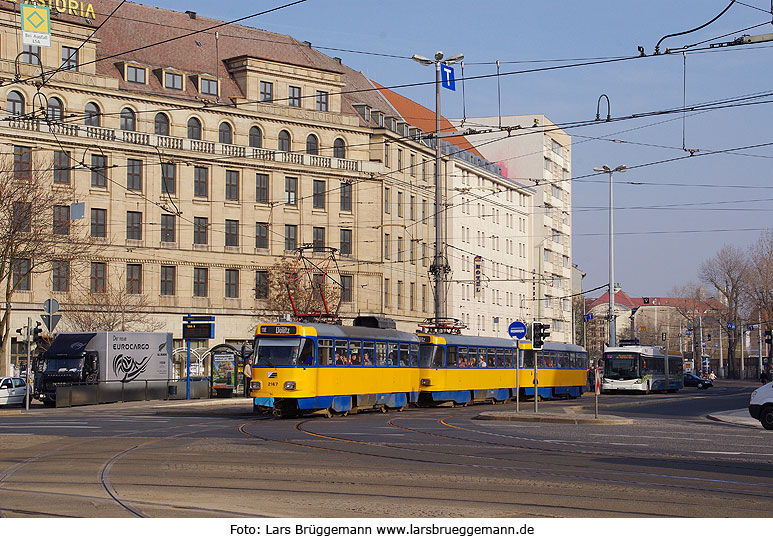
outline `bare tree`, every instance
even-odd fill
[[[748,299],[749,307],[753,309],[755,314],[762,317],[762,321],[769,325],[773,319],[773,230],[768,230],[762,234],[758,240],[749,248],[749,261],[752,272],[749,276],[748,289]],[[773,356],[768,350],[768,364],[770,367]],[[763,335],[761,331],[757,335]]]
[[[699,269],[699,278],[716,290],[723,304],[717,311],[718,317],[722,322],[735,324],[737,328],[728,330],[728,369],[731,377],[739,377],[739,372],[736,368],[735,350],[742,335],[741,324],[744,314],[745,297],[748,292],[750,264],[744,251],[726,244],[711,258],[704,262]]]
[[[714,324],[716,320],[716,311],[719,306],[717,301],[709,298],[707,287],[697,282],[691,281],[683,285],[674,287],[670,293],[671,302],[678,314],[684,321],[684,328],[680,335],[684,335],[687,328],[691,329],[690,339],[692,348],[700,347],[700,330],[699,326],[706,316],[711,316],[706,325]],[[697,356],[693,354],[691,359],[695,360]],[[700,357],[701,350],[699,351],[698,360]]]
[[[8,369],[5,360],[7,342],[10,338],[10,320],[15,292],[19,290],[30,290],[32,278],[55,269],[61,282],[69,282],[71,265],[85,258],[90,253],[91,242],[83,222],[70,220],[71,205],[76,201],[76,195],[71,185],[52,183],[52,163],[33,159],[31,148],[16,146],[12,158],[0,160],[0,284],[2,288],[2,309],[0,313],[0,369]]]
[[[106,272],[104,283],[88,284],[76,283],[77,289],[70,291],[62,303],[63,322],[66,328],[75,331],[91,332],[96,331],[160,331],[164,326],[163,322],[155,318],[148,311],[151,305],[150,301],[146,294],[129,294],[123,275],[111,276]],[[80,279],[89,279],[90,275],[80,275]]]

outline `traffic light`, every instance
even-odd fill
[[[707,341],[711,341],[711,334],[707,334]]]
[[[764,339],[765,343],[769,344],[773,344],[773,331],[771,330],[766,330],[764,333]]]
[[[550,325],[535,321],[532,324],[532,345],[533,349],[537,350],[541,350],[544,344],[544,340],[549,337]]]
[[[36,320],[36,324],[32,331],[31,340],[36,343],[39,343],[41,339],[43,331],[41,322],[37,321]]]

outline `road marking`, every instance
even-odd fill
[[[405,433],[379,433],[375,434],[371,433],[349,432],[338,432],[335,434],[342,435],[359,435],[382,436],[405,436]]]
[[[0,428],[4,429],[9,428],[15,429],[44,428],[91,428],[96,429],[101,428],[100,426],[82,425],[70,425],[48,424],[34,425],[36,424],[26,424],[22,425],[0,425]]]
[[[624,446],[628,447],[631,446],[637,446],[648,447],[648,444],[636,443],[623,443],[609,442],[609,444],[607,445]]]
[[[697,451],[694,453],[703,454],[730,455],[739,455],[760,456],[764,456],[768,457],[773,456],[773,454],[767,453],[760,453],[738,452],[711,451]]]

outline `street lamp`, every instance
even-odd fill
[[[445,261],[444,252],[442,206],[441,163],[441,156],[439,140],[441,129],[441,104],[440,99],[441,77],[441,65],[448,66],[464,59],[463,54],[456,54],[444,60],[443,52],[439,51],[435,53],[434,60],[416,54],[412,55],[413,60],[425,66],[435,65],[436,81],[435,89],[436,99],[435,115],[436,119],[435,146],[435,216],[436,238],[434,262],[429,271],[435,279],[435,320],[439,324],[446,315],[445,302],[445,281],[450,269]]]
[[[604,172],[609,174],[609,314],[610,318],[609,347],[616,347],[616,319],[614,309],[614,240],[613,217],[613,172],[625,172],[627,169],[626,165],[621,165],[613,169],[604,164],[601,168],[594,168],[594,172]]]

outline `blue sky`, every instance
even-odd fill
[[[605,284],[608,273],[607,223],[608,179],[603,176],[581,179],[603,164],[636,166],[676,158],[684,159],[630,170],[615,177],[616,276],[627,292],[636,296],[667,295],[672,287],[695,279],[700,264],[727,243],[747,247],[759,237],[761,231],[743,230],[771,227],[773,146],[689,158],[682,145],[705,153],[773,142],[772,103],[724,109],[686,116],[684,136],[682,115],[663,115],[570,129],[573,141],[574,262],[587,272],[585,288]],[[316,47],[348,49],[410,57],[415,52],[429,57],[436,51],[465,54],[465,77],[495,73],[491,61],[503,61],[502,72],[568,64],[567,60],[636,55],[639,44],[650,55],[661,36],[688,30],[709,21],[729,4],[729,0],[653,0],[638,3],[607,0],[531,2],[481,0],[477,2],[312,0],[244,23],[311,42]],[[604,93],[610,96],[612,115],[620,117],[683,106],[683,61],[681,53],[618,62],[502,77],[502,114],[544,114],[558,124],[594,120],[598,96]],[[686,57],[686,99],[687,105],[773,90],[773,43],[696,51]],[[737,1],[722,18],[701,31],[666,40],[660,48],[733,40],[747,27],[763,25],[745,32],[752,35],[773,33],[769,0]],[[431,80],[431,71],[407,59],[322,50],[387,86]],[[278,6],[283,2],[159,0],[144,3],[226,20]],[[497,115],[497,80],[490,78],[466,83],[467,117]],[[432,109],[434,101],[432,85],[403,89],[402,93]],[[444,96],[443,114],[450,118],[462,116],[462,93]]]

